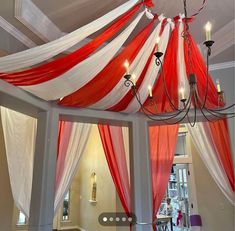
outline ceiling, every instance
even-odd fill
[[[9,53],[14,53],[46,42],[57,38],[78,28],[92,21],[106,13],[125,2],[126,0],[46,0],[0,0],[0,57]],[[220,63],[234,61],[234,0],[207,0],[207,3],[203,11],[197,16],[195,20],[190,26],[191,31],[203,53],[203,46],[204,34],[203,27],[208,20],[213,24],[213,38],[216,42],[213,47],[211,63]],[[183,13],[183,7],[182,0],[154,0],[155,6],[152,11],[159,14],[162,13],[167,17],[173,18],[176,14]],[[203,0],[188,0],[188,10],[190,15],[199,9]],[[147,19],[143,19],[140,24],[135,33],[146,24]],[[42,21],[47,26],[40,27]]]

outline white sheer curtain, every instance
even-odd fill
[[[3,107],[1,107],[1,114],[4,138],[10,179],[13,197],[18,208],[29,218],[32,184],[33,170],[34,152],[36,135],[37,125],[37,120],[29,116],[11,110]],[[56,193],[54,207],[54,211],[56,212],[63,201],[65,195],[72,181],[73,177],[77,170],[80,158],[86,145],[91,129],[91,124],[77,123],[73,123],[69,143],[66,152],[65,160],[60,181]]]
[[[70,48],[85,38],[104,27],[108,24],[127,11],[136,4],[139,0],[130,0],[125,3],[106,14],[101,17],[82,27],[58,39],[42,45],[14,54],[13,54],[0,58],[0,72],[4,72],[11,71],[31,66],[37,64],[46,60]]]
[[[193,142],[197,149],[200,156],[212,177],[227,199],[235,206],[235,195],[231,188],[225,172],[218,159],[216,153],[216,151],[213,144],[209,130],[206,126],[209,126],[207,122],[198,122],[193,129],[190,125],[186,125],[192,137]]]
[[[34,153],[37,125],[37,121],[36,119],[3,107],[1,107],[1,114],[6,153],[9,172],[10,181],[13,197],[17,207],[27,216],[29,216],[30,202],[31,196],[33,167]]]
[[[86,146],[90,133],[92,124],[80,123],[73,123],[73,125],[69,143],[65,159],[64,168],[60,183],[56,192],[54,207],[55,214],[56,212],[60,206],[72,182],[73,178],[77,171],[80,159]]]
[[[145,12],[141,12],[129,26],[119,35],[104,47],[83,61],[78,64],[62,75],[57,78],[51,80],[40,84],[28,86],[22,86],[23,89],[30,92],[39,97],[46,100],[55,100],[63,97],[72,93],[80,88],[86,84],[96,76],[109,62],[115,55],[122,46],[134,29],[140,20],[144,13]]]

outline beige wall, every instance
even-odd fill
[[[197,199],[199,214],[201,215],[203,224],[202,231],[234,231],[234,212],[235,214],[234,208],[224,196],[210,175],[192,143],[191,142],[192,147],[193,167],[194,165],[195,183],[196,187]]]
[[[116,231],[116,228],[112,227],[103,227],[98,223],[98,219],[99,215],[103,212],[116,212],[116,193],[115,189],[107,164],[103,150],[101,141],[99,135],[97,126],[94,125],[92,129],[91,135],[88,142],[87,146],[81,159],[79,170],[76,178],[78,182],[79,192],[80,196],[78,217],[79,221],[79,226],[88,231],[106,231]],[[90,177],[93,172],[95,172],[97,176],[97,204],[92,204],[88,201],[91,199],[91,188]]]
[[[114,228],[116,227],[105,227],[100,225],[98,221],[99,215],[104,212],[124,212],[120,201],[116,193],[115,187],[108,168],[105,156],[99,134],[97,126],[93,125],[91,133],[86,147],[83,154],[80,162],[78,171],[74,178],[71,188],[71,203],[70,208],[71,214],[70,221],[66,222],[61,222],[61,209],[58,213],[54,220],[54,228],[61,229],[67,227],[80,227],[87,231],[129,231],[129,227]],[[91,175],[94,171],[97,176],[97,203],[90,203],[89,201],[91,198]],[[125,130],[125,136],[128,136],[128,132]],[[128,150],[128,145],[126,147]]]

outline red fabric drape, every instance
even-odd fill
[[[64,163],[66,156],[70,138],[71,137],[72,125],[74,123],[65,121],[59,121],[59,125],[58,142],[57,154],[56,173],[56,181],[55,186],[57,191],[64,169]]]
[[[202,101],[203,101],[205,96],[206,82],[206,66],[203,58],[191,34],[189,38],[191,42],[192,66],[192,71],[196,76],[197,85],[198,93]],[[206,104],[206,107],[210,108],[214,108],[218,106],[218,97],[216,89],[210,75],[209,74],[208,83],[208,92]],[[188,46],[187,41],[184,41],[184,49],[185,63],[187,75],[188,77],[190,70],[188,54]]]
[[[129,104],[133,98],[134,97],[131,89],[130,89],[123,99],[115,105],[107,110],[112,111],[121,111],[125,109]],[[137,88],[141,85],[143,81],[150,64],[154,53],[155,51],[155,46],[149,57],[141,74],[136,83]]]
[[[88,83],[77,91],[68,96],[63,98],[63,99],[60,103],[61,105],[87,107],[93,104],[109,93],[113,89],[123,76],[126,71],[124,65],[125,60],[128,60],[130,64],[134,59],[148,37],[154,24],[155,18],[125,47],[120,54],[115,57],[107,66]]]
[[[152,0],[144,0],[144,4],[148,7],[154,7],[154,2],[153,4]]]
[[[227,121],[226,119],[216,121],[212,122],[208,122],[212,137],[213,141],[213,145],[215,146],[217,157],[219,160],[226,174],[233,192],[235,192],[235,179],[233,162],[232,157],[232,152],[230,140],[229,131]]]
[[[128,173],[125,153],[121,127],[105,125],[98,125],[98,127],[106,158],[109,168],[111,174],[117,191],[121,202],[124,209],[127,214],[130,214],[130,193],[129,178]]]
[[[177,63],[178,41],[178,29],[177,25],[176,25],[172,32],[168,45],[164,59],[163,67],[163,71],[165,76],[165,81],[167,90],[169,93],[169,95],[172,100],[175,107],[178,107],[178,86]],[[153,88],[153,96],[155,100],[157,107],[157,108],[150,103],[149,99],[147,99],[144,105],[149,110],[153,112],[170,112],[174,111],[174,109],[171,105],[169,100],[168,99],[164,88],[162,71],[154,87]]]
[[[60,145],[61,143],[62,138],[64,131],[64,129],[65,121],[59,121],[58,132],[58,136],[57,151],[57,157],[58,159]]]
[[[161,203],[166,190],[173,162],[174,155],[176,147],[178,132],[179,124],[175,125],[154,126],[149,128],[150,155],[151,161],[152,180],[153,206],[153,221],[155,221],[157,213]]]
[[[71,53],[63,57],[30,69],[28,70],[17,72],[9,74],[5,73],[0,73],[0,78],[8,82],[17,86],[25,86],[37,84],[53,79],[64,73],[85,59],[105,42],[118,32],[121,28],[127,24],[138,10],[142,3],[139,3],[127,12],[114,22],[103,32],[86,45]]]

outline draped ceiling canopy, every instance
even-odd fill
[[[182,86],[187,92],[188,85],[187,76],[189,68],[187,59],[188,47],[181,35],[184,28],[184,15],[180,15],[172,19],[166,18],[162,15],[152,15],[149,9],[153,4],[151,0],[140,1],[136,0],[130,0],[92,22],[58,39],[36,47],[0,58],[0,78],[31,93],[44,100],[56,100],[61,106],[83,107],[104,110],[132,113],[139,111],[140,107],[131,92],[130,88],[124,87],[124,77],[126,70],[123,64],[127,59],[130,64],[129,70],[131,74],[135,74],[141,100],[148,107],[148,85],[153,86],[153,95],[157,100],[158,112],[169,112],[174,110],[171,106],[163,87],[161,75],[158,68],[155,64],[155,58],[153,54],[156,48],[156,38],[160,37],[158,49],[164,53],[163,60],[163,67],[167,89],[175,105],[178,105],[178,92]],[[194,40],[190,37],[192,45],[191,49],[193,64],[193,70],[197,77],[198,94],[202,97],[205,84],[206,67]],[[49,61],[49,59],[68,49],[97,31],[99,32],[102,28],[106,28],[88,43],[75,51],[62,57]],[[206,106],[212,107],[217,105],[217,92],[213,83],[209,77],[209,93]],[[146,26],[135,36],[131,36],[136,27],[145,16],[149,19]],[[195,19],[196,13],[191,19]]]
[[[57,102],[60,106],[79,107],[129,113],[134,113],[140,111],[140,106],[132,94],[131,89],[124,86],[124,76],[126,72],[124,62],[128,60],[130,73],[136,75],[136,83],[141,101],[153,111],[148,101],[148,85],[152,85],[152,92],[158,106],[153,109],[160,113],[173,111],[172,103],[177,106],[179,102],[179,89],[184,87],[186,96],[190,93],[187,79],[189,74],[188,45],[182,35],[184,28],[184,15],[177,16],[172,19],[166,18],[162,15],[153,15],[149,10],[153,5],[151,0],[130,0],[120,6],[92,22],[58,39],[36,47],[0,58],[0,79],[23,89],[44,100]],[[22,116],[1,108],[1,112],[8,159],[9,166],[13,195],[18,207],[28,216],[30,204],[34,139],[31,134],[36,128],[36,122],[26,116]],[[188,128],[203,159],[216,182],[230,202],[234,203],[233,198],[235,190],[234,174],[228,128],[226,120],[220,120],[215,123],[198,123],[195,128]],[[87,140],[91,125],[85,125],[60,121],[58,143],[58,156],[57,161],[55,211],[57,210],[71,182]],[[170,173],[178,131],[178,124],[173,129],[167,125],[162,127],[158,126],[150,130],[151,161],[153,186],[153,219],[156,214],[164,193]],[[122,138],[121,131],[117,128],[111,128],[100,125],[99,129],[108,164],[125,211],[130,213],[130,193],[128,180],[120,181],[126,178],[117,166],[120,159],[119,150],[125,157]],[[192,70],[197,78],[197,88],[199,96],[203,98],[206,85],[206,78],[207,70],[204,61],[192,36],[189,35],[192,58]],[[206,106],[210,108],[216,107],[218,103],[217,92],[211,77],[209,75]],[[172,102],[169,102],[163,83],[163,76],[155,62],[154,54],[156,47],[163,52],[163,66],[166,87]],[[98,35],[85,45],[73,52],[62,57],[48,61],[55,56],[67,50],[94,33]],[[145,16],[149,19],[148,23],[137,35],[133,36],[133,32],[139,23]],[[19,183],[16,168],[24,165],[22,175],[31,177],[21,177],[21,179],[28,179],[26,183]],[[27,149],[30,153],[25,152],[23,144],[27,142],[31,144]],[[190,24],[195,18],[200,10],[190,18]],[[15,137],[22,137],[16,144],[13,142]],[[165,158],[165,165],[161,164],[161,158]],[[157,37],[160,37],[160,43],[156,45]],[[162,190],[157,190],[161,185]],[[19,158],[15,158],[16,152]]]

